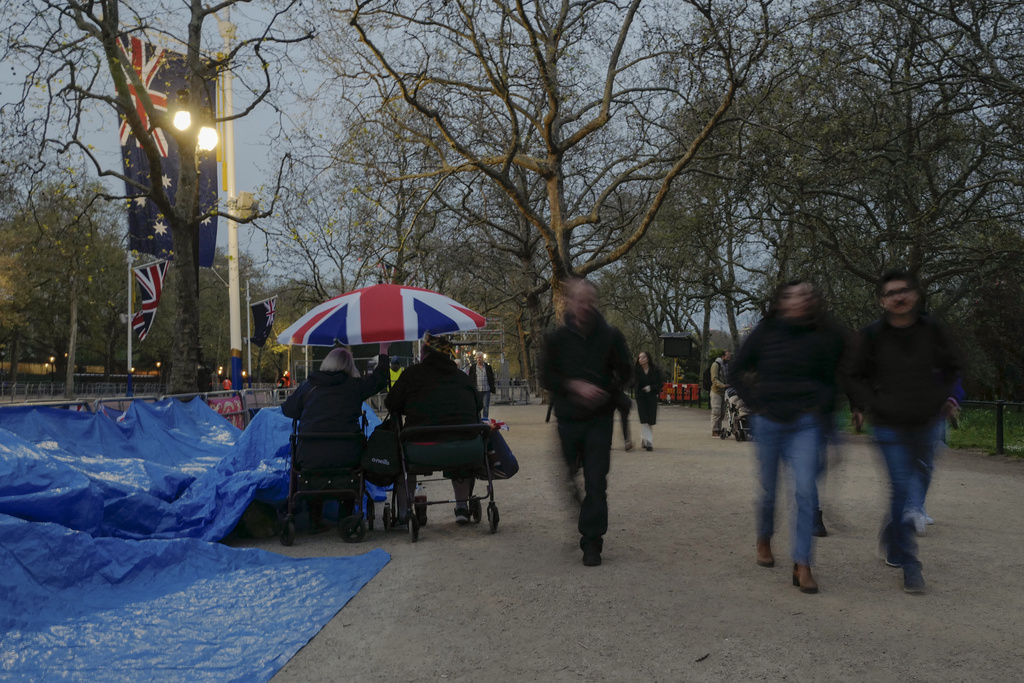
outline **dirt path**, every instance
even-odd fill
[[[298,557],[357,554],[378,546],[392,554],[392,562],[280,671],[273,681],[397,680],[600,681],[1024,681],[1024,541],[1024,462],[952,451],[940,456],[927,507],[937,522],[919,542],[929,593],[919,597],[902,593],[900,570],[888,569],[876,556],[876,533],[883,511],[884,477],[871,444],[855,437],[832,467],[822,495],[829,537],[819,540],[814,571],[822,592],[803,596],[791,584],[787,562],[765,570],[754,563],[752,446],[709,437],[708,412],[674,406],[660,409],[655,452],[623,452],[617,428],[610,483],[610,526],[601,568],[582,567],[572,511],[555,458],[554,423],[544,424],[546,406],[497,406],[491,414],[511,424],[507,437],[523,468],[515,478],[496,484],[502,524],[493,537],[485,526],[456,527],[450,506],[434,506],[416,545],[404,533],[372,531],[361,544],[345,545],[333,534],[298,537],[295,547],[283,548],[275,538],[246,544]],[[777,559],[788,557],[788,526],[781,516],[775,546]],[[446,484],[431,484],[431,497],[449,496]]]

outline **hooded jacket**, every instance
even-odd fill
[[[284,416],[299,420],[299,433],[323,433],[327,432],[348,433],[359,432],[363,401],[377,393],[386,386],[389,363],[387,355],[381,355],[373,372],[361,377],[352,377],[343,371],[314,371],[288,398],[282,406]]]

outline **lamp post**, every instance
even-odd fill
[[[49,361],[50,368],[51,384],[53,384],[55,380],[55,362],[56,358],[54,356],[50,356]]]

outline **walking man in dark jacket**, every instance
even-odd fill
[[[962,365],[944,326],[920,312],[922,299],[918,283],[910,274],[900,271],[889,271],[883,275],[877,291],[884,312],[883,317],[861,330],[849,370],[848,388],[854,425],[860,427],[867,412],[872,422],[875,437],[886,463],[891,491],[888,519],[881,536],[887,566],[903,568],[905,592],[922,593],[925,587],[917,552],[913,514],[907,514],[907,503],[921,483],[930,477],[941,422],[956,406],[950,398]]]
[[[600,566],[603,538],[608,526],[607,485],[616,398],[629,383],[631,374],[631,357],[623,335],[607,323],[597,308],[597,292],[593,284],[576,278],[565,284],[566,322],[547,338],[543,360],[543,379],[552,399],[563,454],[572,477],[582,466],[584,479],[584,492],[578,524],[584,566]]]
[[[476,363],[470,366],[468,373],[469,378],[476,387],[481,399],[482,409],[482,416],[485,420],[489,418],[489,408],[491,395],[496,391],[496,384],[494,372],[492,366],[485,362],[484,354],[478,351],[475,356]]]

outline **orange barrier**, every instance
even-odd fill
[[[663,402],[671,403],[694,402],[699,401],[700,395],[700,389],[698,384],[670,383],[664,383],[659,394],[659,399]]]

